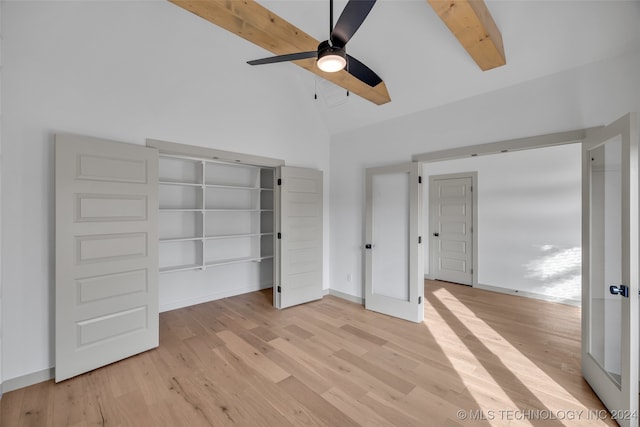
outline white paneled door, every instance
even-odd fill
[[[423,299],[424,293],[424,280],[422,246],[422,197],[420,169],[420,163],[409,163],[405,164],[366,169],[366,241],[364,246],[365,254],[365,307],[369,310],[375,311],[414,322],[421,322],[424,317]]]
[[[55,380],[60,381],[158,346],[158,240],[157,225],[158,151],[146,147],[73,135],[57,135],[55,145],[56,212],[55,355]]]
[[[633,113],[626,116],[608,126],[590,132],[583,144],[583,229],[582,369],[584,377],[621,426],[638,426],[639,336],[639,286],[640,272],[638,264],[640,255],[639,226],[639,145],[638,114]]]
[[[429,194],[431,239],[431,272],[433,279],[468,285],[472,285],[473,252],[473,229],[472,176],[453,177],[437,176],[430,178]]]
[[[279,211],[275,216],[279,218],[277,238],[278,253],[280,262],[276,262],[276,285],[274,291],[274,307],[284,308],[322,298],[323,256],[323,175],[321,170],[282,166],[278,168],[277,202]]]

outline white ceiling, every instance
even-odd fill
[[[258,78],[268,78],[273,71],[291,73],[303,89],[300,96],[309,96],[317,85],[321,98],[316,104],[331,134],[338,133],[396,117],[428,109],[618,55],[640,46],[640,1],[601,0],[597,1],[573,0],[485,0],[503,37],[507,65],[493,70],[482,72],[425,0],[379,0],[362,26],[348,44],[348,52],[378,73],[387,85],[392,101],[382,106],[377,106],[354,95],[347,97],[333,85],[317,84],[315,76],[289,63],[259,66],[251,73]],[[329,29],[329,0],[260,0],[261,4],[319,40],[327,40]],[[242,61],[271,55],[260,47],[241,48]],[[346,2],[336,0],[334,16],[336,21]],[[250,44],[238,38],[238,43]]]

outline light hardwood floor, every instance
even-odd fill
[[[319,301],[280,311],[271,308],[271,291],[255,292],[160,314],[160,347],[56,385],[52,380],[5,394],[0,403],[0,426],[229,426],[463,426],[514,425],[559,426],[616,425],[611,419],[601,419],[605,409],[580,375],[580,312],[578,308],[473,289],[465,286],[426,281],[425,286],[425,323],[414,324],[367,311],[362,306],[329,296]]]

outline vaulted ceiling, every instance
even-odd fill
[[[486,5],[502,35],[507,64],[487,71],[482,71],[426,0],[378,0],[363,25],[349,42],[348,51],[375,71],[385,82],[392,102],[376,105],[335,86],[291,63],[272,64],[254,67],[251,75],[267,84],[272,73],[286,73],[302,87],[301,97],[317,92],[320,98],[315,103],[332,134],[457,101],[614,56],[640,47],[640,1],[528,0],[485,0]],[[260,4],[317,40],[327,40],[329,29],[329,0],[260,0]],[[272,53],[236,36],[233,42],[239,49],[230,46],[227,61],[244,61],[268,56]],[[338,17],[347,1],[336,0],[334,16]]]

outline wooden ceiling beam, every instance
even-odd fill
[[[505,65],[506,61],[501,33],[494,21],[486,5],[483,0],[426,0],[482,70],[485,71]]]
[[[267,50],[275,55],[316,50],[320,42],[282,18],[270,11],[253,0],[168,0],[178,6]],[[391,100],[384,81],[373,88],[354,77],[344,70],[336,73],[326,73],[317,68],[315,59],[293,61],[293,63],[331,82],[378,105],[385,104]]]

